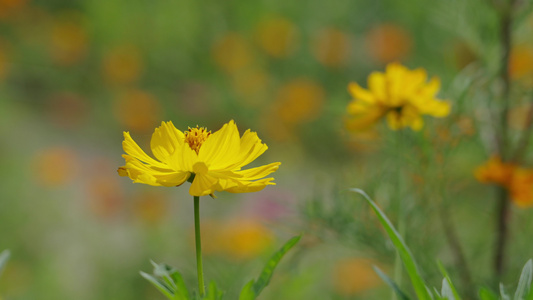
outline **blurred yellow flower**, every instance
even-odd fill
[[[129,177],[135,182],[158,186],[179,186],[188,180],[192,182],[189,193],[194,196],[212,195],[215,191],[226,191],[234,193],[254,192],[261,190],[268,185],[274,185],[273,178],[262,178],[279,169],[279,162],[245,170],[240,169],[254,160],[267,150],[267,145],[263,144],[255,132],[248,130],[240,137],[233,119],[219,130],[212,134],[204,128],[190,128],[184,133],[174,127],[173,122],[162,122],[161,126],[156,128],[151,140],[151,150],[157,159],[148,156],[133,140],[128,132],[124,132],[123,148],[127,154],[123,155],[126,161],[126,165],[118,169],[119,175]]]
[[[435,117],[446,117],[450,112],[450,103],[446,101],[441,101],[435,97],[440,88],[440,80],[434,76],[428,83],[426,71],[421,68],[412,71],[397,63],[392,63],[387,66],[385,73],[373,72],[368,78],[368,90],[353,82],[349,84],[348,89],[354,100],[347,106],[348,118],[346,122],[347,129],[356,131],[367,129],[382,118],[385,117],[390,128],[396,130],[409,127],[418,132],[424,125],[422,115],[429,115]]]
[[[232,258],[241,260],[253,258],[261,254],[273,244],[274,236],[272,232],[258,221],[254,220],[237,220],[229,223],[224,226],[221,233],[221,239],[222,245],[227,255],[231,256]]]
[[[214,43],[211,50],[214,61],[220,68],[229,73],[233,73],[244,68],[245,67],[250,65],[253,59],[251,48],[247,40],[238,33],[228,33]]]
[[[349,55],[351,51],[350,38],[348,34],[335,28],[327,28],[318,32],[317,36],[314,38],[312,46],[312,52],[316,59],[323,65],[327,67],[336,68],[344,66],[348,63]]]
[[[377,61],[383,63],[389,63],[394,61],[401,60],[408,56],[412,47],[412,39],[410,33],[398,25],[385,23],[378,25],[370,30],[367,34],[365,40],[366,47],[369,55]]]
[[[165,194],[159,191],[155,192],[152,188],[150,191],[143,191],[134,197],[134,211],[137,217],[143,221],[147,223],[154,224],[161,220],[165,216],[169,209],[166,198]]]
[[[84,58],[88,50],[88,36],[86,31],[82,24],[82,15],[78,12],[67,12],[57,18],[53,25],[51,33],[51,39],[50,50],[52,58],[55,62],[61,65],[72,65],[78,62]]]
[[[132,89],[120,93],[114,100],[114,114],[117,120],[124,126],[129,129],[143,131],[151,130],[157,123],[160,118],[161,109],[160,104],[156,97],[149,92],[136,89]]]
[[[143,65],[140,53],[136,47],[132,45],[122,45],[114,48],[105,54],[102,63],[102,68],[103,74],[109,83],[114,84],[125,84],[132,83],[138,80],[143,70]]]
[[[6,19],[11,16],[13,15],[26,5],[27,0],[0,0],[0,19]]]
[[[492,156],[489,160],[475,170],[474,174],[477,180],[481,182],[481,183],[494,184],[506,187],[510,184],[511,178],[516,167],[515,165],[508,163],[504,163],[499,156]]]
[[[273,57],[280,58],[286,57],[294,51],[297,45],[298,32],[296,26],[289,20],[282,17],[270,17],[260,22],[257,27],[256,32],[257,42],[262,49],[269,55]]]
[[[344,296],[350,296],[364,292],[374,288],[382,284],[382,281],[375,272],[372,267],[377,262],[361,258],[349,258],[338,261],[336,264],[333,271],[333,282],[335,290],[340,294]]]

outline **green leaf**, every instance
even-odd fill
[[[400,289],[392,279],[378,268],[377,266],[373,266],[373,269],[384,282],[391,287],[396,294],[398,299],[401,300],[410,300],[408,296],[403,292]]]
[[[300,236],[296,236],[292,238],[283,245],[270,259],[265,266],[256,282],[254,283],[253,288],[255,296],[260,295],[261,291],[268,285],[275,269],[278,264],[284,255],[293,247],[298,243],[301,238],[301,234]]]
[[[165,264],[158,264],[152,261],[150,262],[154,267],[154,275],[163,279],[163,280],[169,288],[174,297],[173,299],[178,300],[190,300],[190,295],[181,274],[177,270],[170,266]]]
[[[245,285],[241,291],[239,298],[239,300],[255,300],[256,296],[255,292],[254,291],[254,285],[255,281],[253,279]]]
[[[460,300],[461,298],[458,293],[449,276],[449,275],[444,267],[440,261],[437,261],[437,263],[441,273],[444,277],[444,278],[447,282],[447,284],[452,293],[454,298],[448,298],[451,299]],[[445,296],[443,292],[442,291],[443,296]],[[444,289],[444,284],[443,287]]]
[[[212,280],[209,284],[206,295],[201,299],[206,300],[221,300],[223,296],[224,293],[218,289],[215,282],[213,281]]]
[[[498,295],[486,288],[482,287],[479,291],[479,296],[481,300],[499,300]]]
[[[140,273],[142,277],[143,277],[153,284],[155,287],[169,299],[172,300],[176,300],[176,299],[170,288],[169,288],[165,282],[149,274],[145,273],[141,271]]]
[[[510,300],[510,296],[506,293],[504,285],[501,282],[499,286],[500,288],[500,294],[501,300]]]
[[[0,276],[6,264],[9,259],[10,255],[10,251],[9,250],[5,250],[1,253],[0,254]]]
[[[531,281],[532,283],[533,269],[533,262],[530,258],[524,266],[518,283],[517,289],[514,295],[514,300],[525,300],[527,295],[530,291]]]
[[[363,190],[356,188],[352,188],[349,190],[358,193],[365,197],[378,217],[382,225],[385,229],[397,250],[407,271],[416,294],[419,300],[430,300],[432,299],[431,295],[426,288],[426,284],[419,273],[417,266],[409,249],[390,221],[377,205],[369,197]]]

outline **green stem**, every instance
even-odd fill
[[[403,195],[402,190],[401,173],[404,159],[403,154],[403,146],[404,134],[403,130],[396,133],[395,140],[396,145],[395,150],[396,150],[395,165],[395,184],[394,188],[395,202],[397,217],[397,227],[401,236],[405,239],[406,228],[405,219],[405,211],[403,207],[405,203],[402,198]],[[402,285],[402,261],[399,252],[396,253],[394,268],[394,278],[397,285],[401,287]],[[392,298],[393,300],[397,299],[396,293],[392,292]]]
[[[202,298],[205,294],[205,289],[203,269],[202,259],[201,240],[200,226],[199,205],[199,196],[194,196],[194,207],[195,229],[196,256],[197,266],[198,282],[199,292]]]

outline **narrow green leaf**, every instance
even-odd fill
[[[524,266],[518,283],[517,289],[514,295],[514,300],[525,300],[530,290],[533,274],[533,262],[530,258]]]
[[[504,285],[501,282],[499,286],[500,288],[500,294],[501,300],[510,300],[510,296],[506,293]]]
[[[10,255],[10,251],[9,250],[5,250],[0,253],[0,274],[1,276],[2,272],[6,265],[8,260],[9,260]]]
[[[447,282],[448,286],[450,289],[453,295],[455,300],[460,300],[461,298],[458,293],[449,276],[449,275],[444,267],[440,261],[437,261],[438,266],[442,275],[443,275]]]
[[[162,281],[149,274],[145,273],[141,271],[140,273],[142,277],[143,277],[153,284],[155,287],[169,299],[171,300],[175,300],[174,296],[172,292],[165,282]]]
[[[449,281],[445,278],[443,278],[441,291],[441,295],[444,299],[451,300],[457,300],[457,298],[455,296],[455,294],[450,286]]]
[[[480,300],[499,300],[498,295],[486,288],[482,287],[479,291],[479,294]]]
[[[260,295],[261,291],[268,285],[275,269],[278,264],[284,255],[293,247],[298,243],[301,238],[301,234],[300,236],[296,236],[292,238],[283,245],[270,259],[265,266],[256,282],[254,283],[253,288],[255,295],[256,296]]]
[[[365,197],[367,201],[378,216],[379,219],[396,248],[408,273],[415,292],[419,300],[430,300],[432,299],[431,295],[426,288],[426,284],[419,273],[417,266],[409,249],[401,237],[385,214],[381,210],[370,198],[363,190],[356,188],[352,188],[349,190],[358,193]]]
[[[255,300],[256,296],[255,292],[254,291],[254,286],[255,282],[256,281],[252,280],[246,284],[241,291],[239,298],[239,300]]]
[[[390,277],[380,270],[377,266],[373,266],[373,269],[384,282],[391,287],[396,294],[398,298],[398,300],[410,300],[408,296],[402,291]]]

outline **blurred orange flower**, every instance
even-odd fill
[[[516,205],[522,208],[533,206],[533,170],[531,169],[517,168],[513,173],[512,179],[509,185],[509,191],[511,199]]]
[[[533,205],[533,169],[524,168],[511,163],[506,163],[502,162],[500,157],[496,156],[492,156],[487,162],[476,169],[474,174],[478,181],[488,184],[494,184],[507,189],[511,199],[517,206],[524,208]]]
[[[37,181],[43,185],[53,187],[61,186],[69,182],[73,178],[77,171],[77,162],[78,160],[75,153],[70,149],[63,147],[55,147],[51,148],[45,149],[35,155],[33,166],[33,173],[36,177]]]
[[[510,184],[511,178],[516,167],[515,165],[508,163],[504,163],[499,156],[492,156],[489,160],[482,165],[477,168],[474,173],[476,179],[482,183],[494,184],[506,187]]]
[[[168,205],[165,193],[157,192],[152,189],[149,191],[143,191],[138,194],[134,197],[134,210],[136,215],[142,220],[148,223],[154,224],[158,222],[162,217],[166,215],[168,209]]]
[[[325,98],[325,92],[322,86],[318,83],[312,80],[304,78],[298,78],[290,81],[281,87],[274,104],[276,114],[279,116],[280,120],[286,124],[299,124],[305,122],[311,121],[319,117],[323,109]]]
[[[389,23],[383,23],[385,24],[380,24],[372,28],[367,34],[365,44],[369,54],[372,58],[381,63],[389,63],[395,61],[401,61],[409,55],[412,47],[412,39],[410,33],[398,25]]]
[[[133,45],[121,45],[113,48],[106,53],[102,61],[102,69],[104,77],[111,84],[126,84],[136,82],[139,78],[143,70],[143,64],[139,50]]]
[[[241,101],[244,105],[251,106],[257,106],[263,102],[266,98],[268,86],[270,81],[270,78],[266,72],[257,68],[253,69],[248,69],[244,71],[236,73],[233,77],[233,86],[237,94],[241,97]]]
[[[316,59],[323,65],[327,67],[336,68],[346,66],[348,62],[351,50],[350,37],[347,33],[335,28],[326,28],[318,32],[317,36],[314,38],[312,46],[312,52]]]
[[[278,58],[283,58],[293,53],[297,46],[298,32],[296,26],[288,19],[281,17],[269,17],[260,22],[257,26],[256,31],[257,42],[261,49],[271,56]]]
[[[27,1],[28,0],[0,0],[0,20],[5,19],[9,17],[18,11],[26,5]]]
[[[51,39],[50,50],[52,58],[55,62],[61,65],[72,65],[80,61],[86,56],[88,48],[88,37],[85,29],[82,25],[82,15],[78,12],[67,12],[62,15],[58,16],[52,27],[51,34]]]
[[[533,76],[533,47],[522,45],[513,48],[510,55],[509,64],[509,73],[513,79],[522,79],[529,76]]]
[[[357,258],[349,258],[338,261],[335,266],[333,272],[333,282],[335,290],[340,294],[344,296],[349,296],[356,295],[374,288],[382,284],[382,281],[371,267],[377,263],[370,260],[356,257]]]
[[[253,60],[253,56],[251,48],[248,41],[241,35],[237,33],[231,32],[223,36],[212,45],[211,53],[215,63],[223,70],[229,73],[233,73],[250,65]]]
[[[202,231],[206,233],[205,244],[206,253],[228,256],[228,258],[236,260],[247,260],[258,256],[270,249],[275,239],[273,233],[259,221],[251,219],[240,219],[227,222],[213,221],[206,222]]]
[[[123,126],[129,130],[148,131],[155,127],[160,118],[161,110],[160,104],[157,99],[153,95],[146,91],[133,89],[121,93],[115,100],[114,107],[114,114],[117,119]]]

